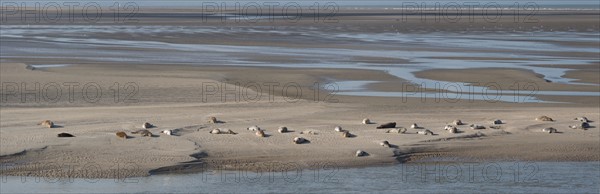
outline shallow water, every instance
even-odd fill
[[[473,163],[439,162],[428,162],[396,165],[390,166],[343,169],[330,167],[287,172],[273,172],[209,171],[201,173],[173,175],[155,175],[148,177],[137,177],[125,179],[49,179],[29,177],[3,177],[0,189],[1,193],[85,193],[90,192],[173,193],[233,193],[315,193],[391,193],[554,193],[598,193],[600,189],[600,162],[495,162]]]
[[[434,90],[436,85],[464,85],[464,83],[445,82],[414,77],[414,72],[431,69],[502,68],[518,68],[527,69],[543,75],[546,80],[557,83],[574,84],[583,84],[562,76],[570,69],[540,67],[535,65],[585,65],[599,62],[600,47],[589,45],[594,42],[600,45],[599,32],[470,32],[446,33],[435,32],[421,33],[404,33],[348,32],[343,29],[338,30],[283,26],[275,29],[262,26],[228,27],[168,26],[101,26],[3,25],[0,31],[2,42],[0,46],[1,61],[16,61],[23,58],[56,61],[59,65],[69,61],[104,62],[130,64],[166,64],[221,65],[312,68],[345,68],[379,70]],[[134,37],[169,37],[173,40],[204,36],[235,37],[254,37],[253,41],[269,42],[265,37],[276,37],[291,45],[309,40],[316,45],[302,44],[301,48],[283,46],[259,45],[249,46],[201,43],[183,43],[167,42],[168,39],[138,38]],[[500,88],[503,95],[497,100],[516,102],[545,102],[538,99],[536,95],[600,96],[600,92],[552,91],[536,91],[531,100],[515,101],[514,99],[531,94],[531,90],[521,91],[515,95],[511,89]],[[400,96],[406,93],[371,91],[359,82],[343,83],[338,90],[345,95],[378,96]],[[356,58],[378,58],[384,58],[386,62],[376,61],[361,61]],[[489,89],[475,86],[474,91],[480,93]],[[279,61],[263,60],[274,57],[288,59]],[[465,92],[450,87],[445,89],[455,93]],[[488,98],[478,94],[475,100]],[[357,88],[364,88],[363,90],[346,92]],[[579,53],[576,57],[568,54],[572,52]],[[51,63],[34,65],[55,65]],[[447,94],[433,93],[437,96]]]

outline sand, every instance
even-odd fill
[[[311,100],[307,96],[291,100],[280,95],[264,96],[259,101],[235,100],[236,95],[229,95],[224,100],[218,95],[209,96],[203,101],[202,83],[222,83],[234,80],[244,83],[255,78],[249,75],[269,74],[278,76],[260,80],[282,83],[296,82],[305,87],[322,77],[336,76],[372,78],[391,81],[395,79],[380,72],[367,72],[352,70],[321,71],[296,69],[248,68],[237,74],[224,67],[162,66],[158,65],[137,66],[83,65],[27,71],[24,64],[1,63],[1,82],[34,83],[58,83],[75,82],[83,84],[93,82],[108,89],[115,82],[122,84],[132,82],[138,84],[139,90],[134,96],[137,101],[115,103],[112,95],[104,95],[95,103],[86,102],[81,91],[75,93],[72,103],[65,97],[55,102],[20,102],[12,96],[4,96],[10,100],[2,103],[0,130],[0,161],[3,165],[1,174],[52,177],[117,178],[165,173],[196,172],[213,168],[262,171],[266,169],[280,171],[331,166],[336,168],[393,164],[420,160],[431,157],[458,157],[462,160],[600,161],[600,133],[595,122],[590,124],[596,127],[585,130],[568,129],[568,125],[577,123],[572,117],[585,116],[594,121],[600,120],[600,112],[597,106],[558,106],[545,104],[477,103],[466,106],[462,103],[422,103],[414,99],[404,103],[395,98],[353,97],[336,96],[337,102]],[[394,121],[404,128],[415,122],[438,135],[417,135],[415,129],[409,129],[406,134],[391,134],[376,128],[377,124],[367,125],[360,124],[365,117],[379,124]],[[456,118],[468,124],[475,123],[489,126],[492,119],[501,119],[506,122],[498,129],[473,130],[465,125],[458,126],[461,133],[449,134],[442,128]],[[149,122],[157,126],[149,129],[156,137],[143,137],[129,133],[141,128],[142,122]],[[256,124],[265,130],[267,137],[259,138],[245,128]],[[339,125],[355,136],[344,138],[332,129]],[[35,124],[46,119],[54,121],[58,128],[45,128]],[[214,128],[231,129],[238,135],[208,133]],[[554,118],[556,122],[542,122],[533,120],[542,114]],[[539,132],[543,127],[556,127],[560,133],[550,134]],[[292,144],[293,137],[304,137],[311,142],[304,144]],[[114,134],[119,131],[126,131],[132,138],[120,139]],[[57,138],[56,133],[67,132],[77,136],[73,138]],[[167,129],[176,130],[176,136],[167,136],[158,132]],[[209,124],[206,119],[213,115],[224,123]],[[279,126],[287,126],[292,132],[280,134],[276,131]],[[247,96],[256,95],[255,91],[227,85],[245,92]],[[370,156],[354,157],[357,149],[366,151]],[[386,148],[378,145],[383,140],[389,141],[394,147]],[[317,134],[299,134],[307,129]],[[310,75],[302,71],[314,71]]]

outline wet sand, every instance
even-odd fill
[[[598,143],[599,131],[595,128],[576,130],[566,127],[576,123],[572,117],[582,115],[596,121],[600,120],[599,107],[558,107],[540,103],[521,105],[506,103],[493,104],[481,102],[472,105],[421,103],[418,99],[403,103],[395,98],[349,97],[336,97],[339,102],[317,102],[306,99],[289,100],[278,95],[255,102],[243,101],[221,101],[220,95],[211,96],[207,102],[202,102],[200,93],[189,92],[202,89],[202,82],[219,83],[232,77],[241,80],[253,77],[234,77],[241,74],[258,75],[267,72],[278,77],[271,77],[281,83],[296,82],[307,75],[284,69],[248,69],[239,74],[213,67],[209,68],[182,66],[126,66],[116,67],[86,65],[27,71],[24,64],[2,63],[2,81],[50,83],[98,81],[99,85],[106,86],[105,81],[124,83],[133,82],[139,83],[139,101],[134,103],[89,103],[77,98],[73,103],[66,101],[57,104],[45,103],[28,103],[24,106],[3,103],[0,134],[2,145],[0,161],[5,165],[1,174],[53,177],[113,178],[127,176],[146,176],[150,174],[192,172],[215,168],[238,170],[260,170],[266,168],[279,171],[307,168],[318,168],[324,165],[347,167],[381,165],[418,160],[424,156],[456,156],[468,160],[596,161],[600,160]],[[417,135],[415,129],[409,129],[406,134],[385,133],[384,129],[374,129],[378,124],[364,125],[360,123],[363,118],[369,118],[379,124],[393,121],[404,128],[415,122],[438,135]],[[487,126],[496,118],[507,122],[497,129],[472,130],[466,125],[457,126],[462,133],[450,134],[442,128],[455,119],[461,119],[468,124],[475,123]],[[149,129],[156,137],[143,137],[129,133],[141,128],[142,122],[150,122],[158,127]],[[259,138],[245,128],[256,124],[266,130],[267,137]],[[380,76],[376,71],[369,75],[362,71],[338,70],[331,74]],[[345,139],[332,129],[338,124],[355,136]],[[49,129],[35,124],[44,119],[52,120],[61,127]],[[239,134],[233,135],[208,133],[215,128],[227,128]],[[541,114],[554,118],[557,122],[540,122],[533,119]],[[561,133],[556,134],[540,133],[543,127],[556,127]],[[305,137],[310,143],[297,145],[291,142],[294,137]],[[158,132],[165,129],[175,129],[179,136],[167,136]],[[120,139],[114,134],[118,131],[126,131],[132,138]],[[293,132],[280,134],[276,131],[278,126],[287,126]],[[67,132],[77,136],[73,138],[57,138],[56,133]],[[225,123],[209,124],[206,119],[213,115]],[[370,154],[365,157],[355,157],[355,152],[360,149]],[[395,147],[386,148],[379,145],[384,139]],[[309,129],[317,134],[299,134]],[[249,96],[256,94],[251,90],[245,90]],[[65,171],[69,165],[73,171]],[[315,77],[304,77],[309,81]]]

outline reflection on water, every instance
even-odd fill
[[[125,179],[49,179],[30,177],[2,177],[1,193],[76,193],[94,192],[191,193],[201,192],[214,193],[267,193],[346,193],[351,192],[366,193],[474,193],[597,193],[600,188],[600,162],[485,162],[481,163],[451,162],[430,162],[428,163],[416,163],[379,167],[340,169],[332,167],[286,172],[276,172],[208,171],[203,173],[176,175],[155,175],[148,177],[137,177]]]

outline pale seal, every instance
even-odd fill
[[[461,120],[457,119],[458,120],[454,120],[453,123],[455,125],[463,125],[464,124]]]
[[[218,129],[214,129],[209,132],[212,134],[220,134],[221,132],[221,130],[217,128]]]
[[[535,119],[535,120],[540,121],[554,121],[553,119],[547,116],[543,115],[544,116],[540,116]]]
[[[265,135],[264,131],[260,130],[256,131],[255,135],[259,137],[265,137]]]
[[[573,120],[577,120],[581,122],[586,122],[586,123],[590,121],[585,117],[578,117]]]
[[[52,121],[48,120],[45,120],[41,122],[36,125],[41,125],[48,128],[52,128],[55,127],[54,123]]]
[[[173,136],[173,131],[171,130],[164,130],[160,132],[164,134],[171,136],[172,134]]]
[[[254,131],[260,131],[261,129],[261,128],[255,125],[255,126],[248,127],[247,130]]]
[[[401,128],[390,129],[385,132],[387,133],[404,133],[408,130],[407,129],[403,127],[399,127]]]
[[[208,119],[208,123],[214,124],[219,122],[216,117],[209,117]]]
[[[418,131],[417,134],[426,135],[433,135],[433,132],[427,129],[426,130]]]
[[[365,118],[364,120],[363,118],[362,124],[371,124],[371,122],[369,118]]]

